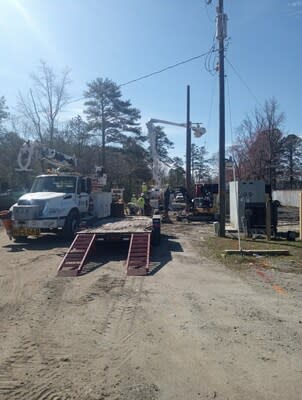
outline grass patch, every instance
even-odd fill
[[[254,256],[237,254],[226,255],[224,251],[227,250],[239,250],[237,239],[216,237],[214,237],[206,237],[203,250],[209,258],[214,258],[218,260],[228,267],[237,270],[244,270],[250,268],[251,264],[266,268],[276,269],[285,272],[291,272],[302,273],[302,242],[299,241],[291,242],[283,240],[277,241],[242,239],[241,242],[241,248],[244,250],[255,250]],[[289,250],[290,255],[288,256],[271,255],[261,256],[257,255],[257,250],[264,250],[276,249],[285,250]]]

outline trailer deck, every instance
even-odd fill
[[[88,228],[80,231],[79,230],[78,234],[96,234],[96,240],[108,240],[116,238],[126,239],[131,237],[131,235],[135,233],[152,232],[153,222],[152,218],[143,216],[128,216],[123,218],[115,218],[111,217],[103,219],[100,224]]]
[[[78,232],[76,237],[59,266],[58,271],[58,275],[63,276],[79,276],[90,252],[95,249],[94,245],[96,241],[112,241],[129,240],[130,243],[126,265],[127,275],[147,275],[149,267],[150,248],[151,240],[151,234],[156,232],[157,238],[160,233],[160,219],[141,216],[133,216],[122,218],[109,218],[102,220],[102,224],[87,228]]]

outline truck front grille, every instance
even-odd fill
[[[31,220],[36,218],[39,217],[42,211],[40,206],[38,205],[15,205],[17,206],[13,206],[13,210],[12,215],[13,219],[18,220]]]

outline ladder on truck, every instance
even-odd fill
[[[127,269],[127,275],[138,276],[147,275],[149,269],[150,247],[150,243],[151,233],[133,233],[131,236],[127,261],[126,267]]]
[[[84,234],[77,234],[76,238],[72,243],[68,251],[64,257],[58,268],[58,276],[76,276],[80,274],[85,262],[92,247],[96,236],[96,234],[86,233]]]

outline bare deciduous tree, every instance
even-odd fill
[[[34,132],[34,136],[41,142],[48,142],[52,144],[56,129],[56,123],[60,112],[66,104],[68,100],[67,87],[70,82],[70,70],[66,68],[59,77],[46,62],[41,61],[39,66],[38,73],[31,74],[33,86],[25,96],[19,93],[18,100],[18,104],[19,110],[23,116],[30,124]]]
[[[0,99],[0,133],[2,133],[3,129],[3,125],[2,127],[3,122],[7,119],[9,115],[8,111],[8,107],[6,105],[6,100],[4,96],[1,96]]]
[[[282,146],[282,128],[285,118],[284,113],[279,111],[279,105],[275,98],[266,101],[262,109],[256,109],[252,116],[247,116],[243,121],[238,131],[237,141],[231,150],[231,154],[236,163],[237,176],[243,179],[263,179],[275,187],[277,175],[277,166],[280,161]]]

